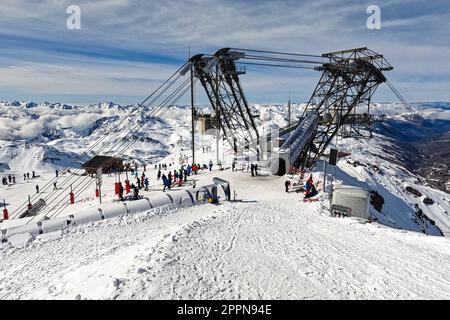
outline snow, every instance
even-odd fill
[[[242,202],[177,209],[156,210],[134,215],[129,215],[87,225],[73,227],[64,231],[42,236],[22,247],[3,246],[2,250],[0,292],[0,299],[74,299],[78,296],[84,299],[355,299],[383,298],[388,299],[429,299],[450,298],[450,243],[447,238],[427,236],[419,233],[393,229],[376,223],[362,223],[358,220],[330,218],[323,203],[302,203],[300,194],[283,192],[284,178],[266,176],[253,178],[247,173],[226,171],[215,174],[229,180]]]
[[[319,193],[318,202],[304,203],[301,194],[284,192],[284,183],[289,177],[260,176],[252,178],[247,169],[233,173],[229,170],[206,172],[194,177],[197,186],[211,184],[213,176],[229,180],[239,201],[185,208],[166,207],[77,226],[31,238],[27,235],[19,235],[0,245],[0,299],[450,299],[450,239],[444,236],[450,235],[450,194],[432,188],[399,164],[400,152],[395,149],[395,140],[403,137],[376,133],[371,141],[351,139],[337,141],[339,150],[351,151],[351,155],[340,160],[337,167],[330,169],[334,184],[351,185],[377,191],[386,200],[381,213],[370,207],[371,223],[351,218],[342,219],[329,217],[329,194]],[[54,170],[65,168],[79,154],[116,124],[131,108],[110,103],[87,106],[67,106],[61,104],[0,103],[1,120],[23,117],[41,123],[31,137],[19,129],[7,133],[0,142],[0,170],[3,176],[14,173],[17,181],[16,185],[0,186],[0,199],[6,198],[10,213],[35,192],[35,184],[43,186],[54,178]],[[184,107],[173,107],[167,118],[157,122],[144,141],[136,143],[124,156],[146,163],[151,189],[141,195],[152,197],[163,194],[153,166],[157,161],[179,163],[190,161],[189,120]],[[398,104],[382,104],[392,128],[399,131],[422,133],[414,121],[416,115],[400,112]],[[423,119],[435,124],[430,130],[443,130],[449,103],[422,103],[415,106]],[[285,106],[253,106],[260,111],[259,126],[275,128],[285,125]],[[60,215],[76,214],[98,205],[93,184]],[[216,159],[215,138],[197,135],[196,161],[203,164]],[[115,200],[113,185],[116,177],[104,174],[103,179],[102,198],[106,206]],[[320,161],[312,173],[321,191],[324,178]],[[226,146],[219,142],[219,154],[225,166],[230,166],[231,157],[226,155]],[[0,222],[1,229],[26,223],[27,219]],[[34,169],[40,177],[24,181],[23,173]],[[409,185],[424,195],[418,199],[404,190]],[[417,204],[428,219],[418,219],[413,206]],[[303,105],[293,105],[294,117],[302,111]],[[422,204],[425,197],[433,199],[436,204],[429,206]],[[66,128],[70,123],[68,115],[74,117],[74,127]],[[211,151],[203,152],[202,146],[212,146]],[[363,166],[352,166],[353,161],[359,161]],[[193,187],[189,184],[175,190]],[[88,118],[81,117],[83,113],[90,114]],[[63,178],[72,176],[67,172]]]

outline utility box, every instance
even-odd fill
[[[361,218],[365,219],[369,219],[370,193],[368,190],[361,188],[350,186],[339,185],[334,188],[332,200],[331,211],[332,215],[348,216]]]

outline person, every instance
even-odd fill
[[[232,172],[235,172],[236,166],[236,160],[233,160],[232,163]]]
[[[144,172],[141,177],[141,185],[143,186],[145,181],[145,177],[146,179]]]
[[[138,200],[139,194],[139,190],[136,186],[133,190],[133,200]]]
[[[317,192],[315,185],[314,187],[314,184],[311,184],[309,192],[307,191],[305,194],[305,195],[304,199],[308,199],[313,197],[317,195],[318,194],[318,190]]]
[[[159,181],[161,177],[161,170],[158,170],[157,176],[157,180]]]
[[[56,177],[60,176],[59,175],[59,171],[57,170],[55,170]]]
[[[26,181],[27,180],[26,175],[24,172],[24,181]]]
[[[163,189],[164,192],[166,189],[167,188],[169,188],[170,191],[170,188],[167,176],[164,174],[162,174],[162,179],[164,188]]]
[[[220,160],[218,160],[218,164],[217,162],[219,169],[220,170],[222,171],[223,170],[222,165],[222,161]]]
[[[27,173],[26,176],[27,174],[27,179],[30,179],[30,175],[28,171]]]
[[[212,171],[213,163],[213,162],[211,159],[209,162],[209,171]]]
[[[169,191],[171,189],[173,178],[172,173],[170,170],[167,178],[168,178],[169,187]]]
[[[309,193],[312,185],[313,185],[313,179],[311,174],[310,176],[305,184],[305,187],[306,193]]]
[[[141,180],[138,178],[136,178],[137,186],[138,189],[141,189]]]
[[[32,177],[34,180],[35,176],[36,178],[35,171],[32,171]],[[68,170],[69,172],[71,171],[69,170]]]
[[[174,173],[175,181],[178,180],[179,176],[178,171],[176,170],[174,170]]]
[[[119,200],[122,201],[124,200],[123,196],[124,190],[122,183],[120,181],[119,186]]]
[[[289,192],[289,188],[291,184],[291,183],[288,179],[285,183],[285,192],[288,193]]]
[[[39,185],[37,185],[35,186],[36,190],[37,195],[39,192]]]
[[[256,162],[254,166],[255,176],[258,176],[258,166]]]
[[[189,163],[186,168],[187,174],[189,177],[191,172],[191,167]]]
[[[15,176],[12,176],[12,179],[14,185],[16,182],[16,180]]]
[[[54,186],[53,190],[57,190],[57,182],[54,182],[53,185]]]
[[[144,168],[144,172],[146,172],[146,164],[144,164],[143,167]]]
[[[251,169],[251,176],[254,177],[254,173],[255,169],[253,162],[250,167]]]
[[[8,175],[8,180],[10,184],[12,182],[12,178],[11,175]]]
[[[147,177],[146,176],[144,181],[145,187],[145,191],[148,191],[149,189],[149,181]]]

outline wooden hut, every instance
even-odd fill
[[[109,156],[95,156],[81,166],[85,170],[87,175],[92,175],[96,174],[97,170],[101,168],[103,173],[107,173],[118,172],[123,171],[124,167],[123,161],[121,158]]]

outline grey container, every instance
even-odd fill
[[[351,186],[338,185],[334,189],[333,193],[331,210],[333,215],[338,214],[348,216],[356,217],[365,219],[369,219],[370,191],[365,189]]]

